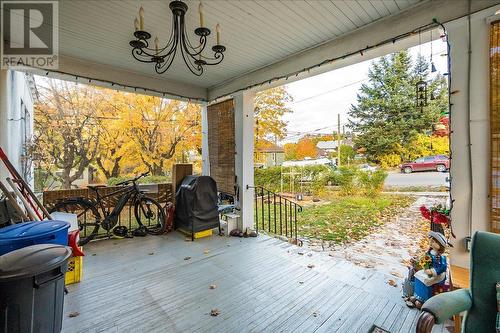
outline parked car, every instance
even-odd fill
[[[409,173],[417,171],[433,171],[444,172],[449,170],[449,158],[444,155],[436,155],[434,156],[428,156],[419,158],[412,162],[405,163],[400,165],[400,170],[405,173]]]
[[[374,166],[372,166],[368,164],[360,164],[358,168],[361,171],[369,172],[373,172],[377,170],[378,168]]]

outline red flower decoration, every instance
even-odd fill
[[[431,218],[431,214],[429,210],[430,209],[426,209],[428,208],[422,205],[420,208],[420,210],[422,217],[423,217],[428,220],[432,219]]]
[[[449,225],[449,220],[448,216],[437,211],[431,211],[426,207],[421,205],[420,210],[421,214],[425,219],[430,220],[434,223],[440,224]]]

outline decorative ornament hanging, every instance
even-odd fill
[[[434,73],[437,71],[437,70],[433,61],[433,44],[432,33],[432,29],[430,32],[430,54],[431,72]]]
[[[416,105],[418,109],[419,107],[422,112],[424,110],[422,109],[428,105],[427,98],[427,82],[421,80],[416,83]]]

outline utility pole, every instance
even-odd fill
[[[337,166],[339,167],[341,164],[340,160],[341,156],[340,148],[341,144],[341,129],[340,118],[340,114],[338,114],[338,121],[337,138],[337,146],[338,144],[337,151]]]

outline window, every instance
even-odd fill
[[[425,157],[424,160],[426,162],[433,162],[435,159],[435,157],[433,156],[429,157]]]
[[[424,163],[424,158],[419,158],[415,160],[415,163]]]

